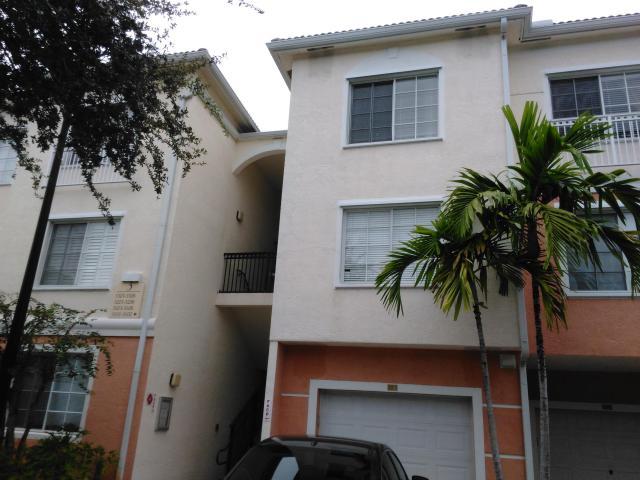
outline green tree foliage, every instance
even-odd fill
[[[167,179],[164,146],[181,162],[185,174],[203,151],[199,146],[200,140],[187,122],[188,112],[180,105],[180,96],[190,89],[194,81],[193,72],[202,65],[179,62],[166,55],[168,29],[153,27],[152,20],[160,16],[169,22],[186,13],[182,5],[168,0],[49,0],[0,0],[0,140],[8,141],[18,154],[18,164],[33,174],[35,182],[39,182],[43,174],[41,160],[30,155],[29,145],[34,144],[43,152],[60,143],[76,152],[86,183],[105,211],[109,199],[98,191],[93,182],[93,176],[104,160],[108,159],[118,173],[128,180],[135,190],[141,187],[134,175],[140,170],[148,174],[157,193],[161,192]]]
[[[71,379],[80,375],[92,378],[98,374],[98,364],[95,360],[98,354],[102,355],[106,373],[111,376],[113,369],[108,340],[97,332],[93,331],[87,319],[96,312],[82,312],[64,307],[58,304],[45,304],[32,300],[28,313],[30,318],[26,325],[11,388],[9,392],[8,412],[5,433],[2,439],[6,458],[21,461],[24,455],[30,430],[30,419],[34,414],[35,407],[48,395],[47,388],[55,378],[65,377]],[[15,310],[16,300],[0,294],[0,355],[2,355]],[[24,408],[23,388],[28,381],[29,385],[30,395],[26,402],[28,406],[24,421],[25,426],[17,443],[15,439],[16,425],[20,413],[18,407]],[[80,368],[74,360],[78,358],[84,358]],[[87,385],[81,385],[86,391]]]
[[[605,206],[625,225],[626,221],[625,210],[640,224],[640,179],[631,177],[624,169],[616,169],[609,172],[593,171],[588,161],[588,154],[597,153],[598,144],[610,137],[609,126],[590,114],[582,114],[563,135],[542,115],[535,103],[527,101],[519,123],[509,106],[502,108],[513,136],[519,162],[498,176],[485,175],[468,169],[461,173],[445,207],[456,220],[457,235],[465,235],[473,231],[478,217],[494,216],[506,219],[507,235],[520,264],[530,275],[536,342],[537,371],[540,395],[539,461],[542,480],[550,479],[549,407],[546,360],[542,323],[543,309],[548,329],[566,325],[566,297],[563,280],[571,263],[590,262],[602,268],[595,242],[603,242],[613,254],[631,269],[631,292],[640,290],[640,243],[637,232],[627,226],[626,230],[600,223],[594,213],[600,213]]]
[[[521,288],[523,283],[522,272],[511,249],[505,241],[505,229],[499,226],[504,222],[500,217],[489,215],[479,217],[482,228],[475,232],[467,232],[459,236],[454,225],[456,220],[445,208],[431,227],[417,226],[412,238],[390,253],[390,259],[376,279],[376,284],[383,303],[397,314],[402,313],[401,286],[405,272],[411,272],[415,279],[415,286],[420,286],[433,293],[434,300],[446,314],[452,311],[455,320],[463,310],[473,310],[480,350],[480,362],[484,394],[486,403],[493,464],[496,480],[504,479],[499,450],[499,445],[492,398],[488,358],[481,313],[488,291],[488,274],[490,270],[497,274],[499,294],[508,295],[509,283]]]
[[[2,469],[0,480],[97,480],[103,478],[113,478],[115,474],[115,468],[117,457],[116,453],[112,451],[106,452],[103,448],[84,441],[78,441],[79,433],[62,432],[58,433],[52,433],[46,438],[39,441],[33,446],[28,448],[21,457],[7,457],[6,454],[0,453],[0,465]]]

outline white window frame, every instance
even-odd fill
[[[378,208],[411,207],[428,206],[439,207],[444,200],[445,196],[439,195],[438,196],[373,199],[344,200],[338,202],[338,211],[336,233],[337,231],[336,246],[337,251],[334,278],[334,288],[338,289],[359,288],[376,288],[373,282],[345,282],[343,279],[344,263],[345,233],[345,223],[344,214],[345,210],[359,208]],[[402,282],[401,288],[417,288],[413,282]]]
[[[346,127],[343,140],[343,149],[410,143],[439,141],[443,141],[443,93],[442,68],[438,66],[430,68],[410,71],[389,73],[359,77],[347,78],[347,90]],[[399,80],[405,78],[415,76],[427,76],[429,75],[435,75],[437,79],[437,96],[438,100],[437,117],[437,124],[438,130],[435,137],[430,137],[394,140],[395,132],[395,80]],[[394,84],[392,95],[392,118],[391,122],[392,136],[392,140],[375,142],[371,142],[351,143],[351,114],[353,85],[370,83],[393,80]]]
[[[551,90],[551,81],[558,80],[566,80],[587,77],[597,77],[600,93],[600,102],[602,114],[597,117],[611,116],[640,115],[640,112],[622,113],[613,113],[609,114],[605,113],[605,108],[603,96],[601,76],[640,72],[640,65],[636,61],[631,63],[604,64],[594,65],[586,65],[568,69],[556,70],[548,70],[544,72],[548,80],[545,83],[545,96],[547,100],[547,110],[548,118],[560,121],[569,121],[574,120],[578,117],[571,117],[555,118],[553,110],[553,104]]]
[[[568,267],[563,276],[563,281],[565,285],[565,291],[568,297],[579,298],[585,298],[620,297],[630,297],[632,293],[631,290],[631,272],[625,260],[624,268],[625,276],[625,281],[627,286],[627,290],[573,290],[570,288]],[[635,230],[630,226],[635,224],[633,217],[623,208],[627,224],[623,224],[620,219],[616,217],[619,229],[631,230]],[[613,213],[608,204],[603,203],[602,212],[604,214],[609,214]],[[594,202],[593,209],[598,210],[598,206]]]
[[[53,229],[56,224],[81,223],[85,223],[107,221],[102,212],[90,212],[86,213],[54,214],[50,215],[44,242],[44,247],[40,256],[38,267],[36,273],[36,282],[32,290],[42,291],[55,290],[55,291],[68,290],[91,291],[100,290],[110,290],[112,286],[113,280],[103,285],[47,285],[41,284],[41,280],[48,253],[50,246]],[[112,217],[120,222],[116,247],[116,260],[120,251],[123,234],[125,211],[111,211]],[[114,262],[113,273],[116,271],[116,262]]]
[[[90,376],[89,375],[85,394],[85,398],[79,426],[79,430],[81,431],[85,429],[86,422],[95,378]],[[98,348],[92,345],[88,350],[72,349],[67,352],[71,355],[81,355],[88,354],[92,356],[92,363],[94,368],[97,365],[100,352]],[[55,433],[55,430],[37,429],[31,428],[27,437],[29,439],[42,439],[49,438],[51,433]],[[21,438],[25,429],[21,427],[14,429],[14,438]],[[36,351],[41,350],[49,344],[40,344],[35,346]]]
[[[9,186],[13,184],[15,180],[15,176],[17,169],[17,163],[18,159],[17,155],[9,143],[5,141],[0,141],[0,147],[5,146],[2,144],[4,144],[14,152],[15,157],[14,164],[13,173],[8,181],[2,181],[0,176],[0,186]],[[0,165],[0,171],[2,171],[2,169],[3,165],[1,163]]]

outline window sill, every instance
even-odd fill
[[[33,288],[34,291],[106,291],[110,290],[110,286],[106,285],[98,286],[86,286],[64,285],[57,286],[53,285],[35,285]]]
[[[425,138],[404,140],[397,140],[376,142],[360,143],[347,144],[343,145],[343,149],[347,149],[360,148],[380,146],[402,144],[404,144],[430,142],[443,141],[443,137],[433,137],[429,138]]]
[[[34,439],[39,440],[49,438],[53,434],[58,432],[51,430],[52,431],[43,430],[31,429],[28,434],[27,439]],[[14,438],[21,438],[24,432],[24,428],[16,428],[14,432]]]
[[[376,285],[369,283],[347,283],[341,282],[334,285],[335,289],[377,289]],[[401,284],[400,288],[421,288],[420,286],[416,286],[410,282],[406,284]]]
[[[631,291],[575,291],[566,289],[567,297],[572,298],[600,299],[605,298],[631,298],[632,296]]]

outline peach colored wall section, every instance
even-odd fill
[[[558,331],[551,331],[544,326],[545,347],[547,355],[622,357],[640,357],[640,344],[637,340],[640,336],[640,322],[638,322],[639,301],[631,298],[573,298],[568,300],[568,312],[567,320],[568,328],[561,327]],[[525,291],[525,295],[527,310],[529,343],[531,352],[535,353],[535,335],[530,285]]]
[[[308,394],[310,379],[340,380],[481,388],[481,376],[478,353],[473,351],[460,351],[351,347],[338,347],[291,345],[280,345],[274,399],[272,435],[293,435],[306,433],[308,398],[297,396],[285,396],[281,394]],[[501,453],[523,457],[524,453],[518,370],[499,368],[497,355],[490,354],[490,370],[494,403],[503,405],[495,409]],[[524,459],[504,459],[504,468],[509,474],[506,478],[525,479]],[[485,425],[485,452],[490,453],[490,446]],[[487,473],[492,469],[489,461]]]
[[[102,354],[99,358],[99,366],[100,370],[94,381],[86,421],[85,428],[90,432],[85,439],[102,446],[107,450],[114,450],[118,452],[121,444],[132,373],[138,342],[138,337],[111,337],[111,353],[114,373],[110,376],[106,375],[105,360]],[[134,452],[139,420],[139,412],[142,405],[149,359],[152,348],[153,339],[149,338],[147,342],[136,406],[136,411],[133,424],[131,446],[128,457],[130,460]],[[127,462],[128,466],[132,464],[132,460]]]

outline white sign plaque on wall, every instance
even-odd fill
[[[123,283],[125,282],[119,284],[114,293],[109,317],[114,318],[139,318],[144,291],[144,283]]]

